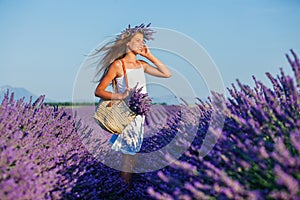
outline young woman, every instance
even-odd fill
[[[95,96],[99,97],[102,99],[124,99],[128,96],[130,88],[132,88],[138,84],[138,87],[144,86],[142,92],[147,92],[146,85],[145,73],[153,76],[165,78],[171,77],[171,73],[167,66],[151,53],[145,43],[146,40],[150,40],[154,31],[149,28],[150,24],[146,25],[142,24],[131,29],[130,25],[116,37],[114,41],[105,45],[96,52],[99,53],[103,53],[103,59],[99,62],[100,69],[97,73],[98,76],[102,71],[103,74],[95,91]],[[144,123],[145,117],[138,115],[133,122],[128,125],[121,134],[112,136],[110,140],[111,148],[114,150],[122,152],[122,161],[121,176],[125,182],[131,184],[131,175],[133,168],[136,153],[140,150],[142,144],[144,131]],[[115,81],[118,93],[113,93],[106,90],[108,86],[113,81]],[[142,60],[137,60],[137,56],[138,54],[151,61],[152,65]],[[126,86],[123,69],[125,67],[128,81],[128,89]]]

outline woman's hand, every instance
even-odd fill
[[[139,54],[144,57],[148,59],[151,54],[151,53],[149,49],[146,45],[147,44],[144,44],[143,48],[140,52]]]
[[[156,67],[156,68],[148,64],[147,62],[143,61],[144,72],[151,75],[158,77],[162,77],[167,78],[171,77],[172,73],[171,72],[165,64],[163,63],[152,54],[147,46],[144,43],[144,46],[140,52],[139,54],[144,57],[146,58],[153,63]]]
[[[127,89],[124,91],[125,92],[121,94],[121,99],[123,100],[127,98],[129,96],[130,90],[129,88],[125,88]]]

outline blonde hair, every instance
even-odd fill
[[[126,54],[127,47],[127,43],[130,41],[133,36],[134,35],[131,35],[125,38],[119,39],[117,39],[109,42],[99,49],[96,49],[95,53],[92,55],[102,55],[102,59],[97,64],[97,68],[95,76],[95,78],[99,77],[102,74],[101,78],[97,80],[99,81],[103,80],[102,79],[106,74],[111,64],[116,60],[123,58]]]
[[[97,64],[97,68],[95,76],[95,78],[99,77],[102,74],[101,78],[97,80],[100,82],[106,74],[110,66],[114,61],[122,58],[126,55],[127,47],[127,43],[132,39],[135,34],[139,33],[143,34],[144,38],[144,42],[146,40],[153,40],[152,35],[155,32],[149,28],[151,23],[150,23],[146,26],[142,24],[133,28],[131,28],[129,24],[127,28],[118,35],[116,36],[115,40],[109,42],[99,49],[96,49],[95,52],[90,56],[96,56],[100,54],[100,57],[102,54],[102,58],[99,63],[98,61]]]

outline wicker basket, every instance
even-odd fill
[[[112,101],[110,100],[106,100],[101,102],[100,102],[94,114],[94,117],[97,121],[100,126],[104,129],[111,133],[116,134],[120,134],[125,128],[129,123],[135,119],[136,115],[126,104],[123,100],[116,100]]]
[[[111,133],[116,134],[120,134],[125,128],[129,123],[135,119],[136,115],[127,105],[124,101],[125,100],[104,100],[100,101],[96,110],[94,114],[94,117],[97,121],[100,126],[104,129]],[[123,59],[121,59],[121,62],[123,70],[126,86],[127,89],[128,87],[128,79]],[[117,89],[115,80],[112,81],[113,87],[113,88],[117,93],[119,89]]]

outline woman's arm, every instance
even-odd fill
[[[122,64],[119,62],[115,61],[109,68],[108,72],[107,73],[103,78],[96,88],[95,92],[95,96],[99,97],[103,99],[110,100],[110,99],[112,100],[125,99],[128,95],[129,93],[127,89],[124,93],[114,93],[106,91],[107,86],[112,82],[112,80],[119,76],[123,75],[119,73],[123,72],[122,68]]]
[[[139,54],[146,58],[154,64],[157,68],[154,67],[150,65],[146,62],[145,61],[141,61],[143,64],[144,69],[145,73],[158,77],[168,78],[171,77],[172,73],[171,72],[166,65],[153,55],[150,51],[146,45],[145,44],[144,50]]]

